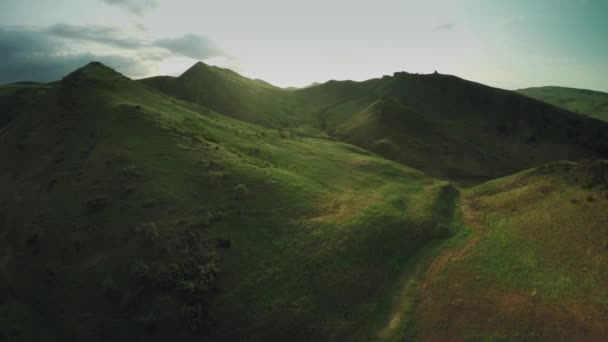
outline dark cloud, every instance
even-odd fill
[[[0,50],[2,54],[0,60],[0,83],[20,81],[49,81],[59,79],[81,66],[93,60],[100,61],[131,77],[146,76],[151,73],[149,68],[173,56],[183,56],[201,60],[213,57],[229,57],[209,39],[201,35],[188,34],[178,38],[150,40],[142,30],[129,32],[108,26],[80,26],[65,24],[58,24],[45,28],[11,27],[0,27]]]
[[[456,27],[456,24],[454,23],[444,23],[446,24],[439,25],[433,28],[434,33],[435,32],[440,31],[447,31],[451,30]]]
[[[153,45],[167,49],[173,53],[196,59],[205,59],[213,57],[228,56],[209,39],[203,36],[192,34],[187,34],[182,37],[178,38],[161,39],[154,42]]]
[[[60,79],[69,73],[93,60],[98,60],[124,73],[131,75],[145,75],[148,71],[144,64],[134,59],[118,55],[83,53],[65,54],[70,49],[65,43],[50,37],[47,32],[20,28],[0,28],[0,51],[4,51],[0,60],[0,83],[7,83],[19,81],[51,81]]]
[[[128,10],[130,12],[137,15],[141,15],[145,12],[155,8],[159,5],[157,0],[100,0],[103,2],[112,5],[118,6]]]

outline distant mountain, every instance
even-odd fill
[[[161,76],[138,80],[139,82],[159,91],[177,98],[199,104],[220,113],[245,121],[273,127],[278,126],[287,126],[296,121],[292,116],[294,110],[285,98],[290,91],[273,86],[263,81],[246,78],[230,70],[208,65],[198,62],[178,77]]]
[[[599,92],[590,90],[550,86],[546,87],[536,87],[517,90],[520,93],[568,110],[580,114],[588,116],[608,122],[608,93]]]
[[[249,79],[227,70],[198,63],[178,78],[156,78],[141,80],[142,83],[170,95],[199,104],[235,118],[301,134],[323,137],[330,136],[373,151],[385,157],[417,168],[433,176],[466,182],[474,182],[506,175],[541,163],[564,159],[568,160],[606,156],[608,152],[608,126],[509,91],[494,88],[447,75],[436,74],[422,75],[403,72],[362,82],[346,81],[332,81],[306,88],[287,91],[258,81]]]

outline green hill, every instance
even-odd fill
[[[590,90],[550,86],[546,87],[536,87],[517,90],[520,93],[568,110],[577,113],[585,115],[608,122],[608,94],[606,93]]]
[[[3,228],[0,243],[0,324],[3,338],[13,341],[76,341],[259,340],[332,340],[377,339],[383,326],[392,319],[395,310],[394,301],[418,267],[418,254],[458,231],[457,190],[449,184],[429,178],[418,171],[384,159],[354,146],[326,139],[305,138],[228,118],[202,107],[154,92],[98,63],[92,63],[54,84],[29,87],[2,96],[3,104],[0,152],[5,162],[0,170],[0,224]],[[409,324],[406,317],[391,323],[395,329]]]
[[[608,131],[608,124],[598,122],[512,92],[489,87],[452,76],[439,74],[425,75],[402,73],[362,82],[344,81],[331,81],[305,88],[289,91],[274,87],[260,81],[248,79],[227,70],[198,63],[178,78],[156,78],[141,80],[146,85],[173,96],[194,102],[230,116],[274,128],[288,130],[298,134],[333,137],[372,151],[390,159],[421,170],[432,176],[467,183],[474,183],[506,175],[540,164],[557,160],[605,157],[608,153],[608,137],[602,133]]]
[[[486,183],[465,192],[463,198],[464,222],[470,230],[468,241],[455,248],[449,249],[434,260],[421,284],[420,301],[416,311],[416,330],[421,340],[603,340],[608,332],[608,233],[605,223],[608,219],[608,163],[604,161],[587,161],[582,163],[561,162],[549,164],[511,176]]]
[[[178,78],[158,77],[135,82],[99,63],[92,63],[50,84],[18,83],[0,87],[0,152],[4,161],[0,177],[0,339],[12,341],[190,341],[379,340],[602,340],[608,325],[606,201],[608,197],[608,168],[605,161],[558,161],[603,157],[608,153],[605,124],[517,94],[444,75],[397,74],[363,82],[333,81],[300,89],[284,90],[219,68],[198,64]],[[435,177],[473,183],[516,170],[520,172],[465,189]]]
[[[298,121],[293,115],[293,109],[287,98],[290,91],[273,86],[263,81],[246,78],[230,70],[208,65],[198,62],[178,77],[161,76],[138,80],[143,84],[166,94],[201,105],[228,116],[249,122],[263,125],[269,127],[293,127]]]

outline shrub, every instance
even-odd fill
[[[201,304],[195,304],[193,305],[184,305],[181,309],[181,313],[182,317],[190,329],[194,332],[201,330],[204,324],[204,319],[205,317],[203,308]]]
[[[158,239],[159,236],[158,227],[155,222],[148,222],[150,223],[146,223],[142,224],[135,228],[135,232],[139,234],[142,234],[145,240],[149,242],[152,242]]]
[[[122,173],[127,177],[132,178],[139,178],[143,175],[142,174],[133,164],[126,166],[122,169]]]
[[[237,200],[242,200],[246,198],[249,194],[249,190],[247,186],[244,184],[237,184],[237,185],[233,187],[233,191],[234,195]]]
[[[218,247],[227,249],[231,247],[231,243],[230,239],[223,238],[219,238],[218,237],[217,242]]]
[[[106,297],[115,299],[121,297],[121,293],[115,281],[110,277],[106,277],[102,282],[102,289],[103,293]]]
[[[129,313],[133,311],[135,308],[137,304],[137,297],[136,293],[130,291],[125,293],[125,294],[122,298],[120,305],[120,310],[125,313]]]
[[[149,313],[136,319],[136,322],[145,329],[149,331],[156,329],[160,321],[160,320],[157,315],[151,312]]]
[[[209,226],[211,222],[211,217],[209,216],[202,216],[204,217],[199,217],[189,222],[187,227],[189,228],[200,229],[205,228]]]
[[[144,262],[143,260],[139,259],[132,264],[131,271],[131,273],[134,279],[137,283],[144,283],[150,280],[150,278],[151,274],[149,265]]]
[[[98,212],[106,208],[108,203],[108,199],[104,197],[97,197],[87,201],[86,206],[86,208],[88,213],[93,213]]]

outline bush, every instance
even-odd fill
[[[149,242],[153,242],[159,238],[158,226],[153,222],[148,222],[150,223],[146,223],[142,224],[135,228],[135,232],[139,234],[142,234],[145,240]]]
[[[233,187],[233,191],[234,195],[237,200],[242,200],[246,198],[249,194],[249,190],[247,186],[244,184],[237,184],[237,185]]]
[[[145,283],[150,280],[151,274],[149,265],[144,262],[143,260],[139,259],[132,264],[131,270],[131,274],[133,275],[134,280],[138,283]]]
[[[149,331],[156,329],[160,321],[160,320],[156,314],[155,316],[155,314],[151,312],[139,318],[138,317],[136,321],[140,326]]]
[[[217,241],[217,246],[221,248],[227,249],[231,247],[231,243],[230,239],[222,238],[218,238]]]
[[[102,281],[102,289],[103,293],[106,297],[114,299],[119,298],[121,297],[121,293],[116,283],[112,278],[108,277]]]
[[[184,305],[181,309],[181,313],[182,317],[190,329],[194,332],[201,330],[204,324],[205,317],[203,308],[201,304],[196,304],[192,305]]]
[[[122,170],[123,175],[124,175],[129,178],[139,178],[143,175],[142,174],[134,165],[126,165]]]
[[[88,213],[93,213],[98,212],[106,208],[106,207],[108,203],[108,199],[104,197],[95,197],[97,198],[90,199],[86,204],[86,208]]]

